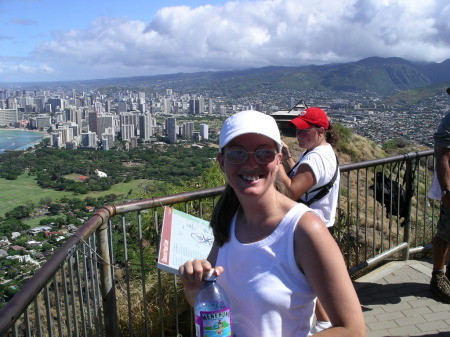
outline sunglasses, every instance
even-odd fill
[[[244,150],[237,149],[233,150],[229,150],[225,152],[225,157],[227,161],[231,164],[241,164],[247,160],[249,154],[253,154],[256,162],[259,164],[268,164],[272,162],[275,158],[276,152],[272,150],[264,149],[260,149],[253,152],[248,152]]]

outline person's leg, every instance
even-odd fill
[[[432,251],[433,271],[443,271],[444,269],[446,257],[449,249],[449,242],[448,242],[436,235],[435,235],[432,241]]]
[[[450,258],[448,260],[448,262],[445,275],[446,275],[446,276],[450,281]],[[449,257],[448,254],[447,253],[447,257]],[[449,248],[450,250],[450,247]]]
[[[437,232],[432,241],[433,265],[433,269],[430,284],[430,290],[445,302],[450,304],[450,280],[444,275],[444,268],[448,251],[449,251],[450,235],[450,207],[448,207],[441,205],[439,218],[437,226]]]

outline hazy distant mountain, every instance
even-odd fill
[[[433,83],[437,83],[446,81],[450,81],[450,59],[448,59],[441,63],[418,64],[416,64],[416,67],[428,77]]]
[[[235,71],[184,73],[166,75],[146,76],[79,81],[36,83],[22,83],[21,88],[31,88],[29,89],[59,87],[91,89],[109,87],[147,88],[157,90],[168,88],[181,91],[196,92],[209,92],[220,93],[231,96],[243,96],[250,95],[256,90],[300,90],[304,89],[327,90],[368,90],[388,95],[400,91],[424,87],[445,81],[450,81],[450,59],[440,63],[413,63],[403,59],[395,57],[390,58],[373,57],[354,62],[342,64],[316,65],[297,67],[279,67],[273,66],[261,68]]]

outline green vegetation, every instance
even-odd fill
[[[27,169],[29,175],[36,176],[38,185],[44,188],[48,188],[60,191],[70,191],[76,194],[85,194],[91,191],[106,191],[116,184],[138,179],[151,179],[155,177],[162,181],[169,181],[175,184],[179,184],[183,181],[200,175],[203,169],[209,166],[216,153],[216,148],[208,146],[199,147],[187,145],[188,146],[160,146],[148,149],[136,148],[126,152],[120,150],[100,151],[84,150],[70,151],[61,149],[45,148],[39,148],[33,152],[25,153],[21,152],[7,153],[0,157],[0,178],[14,180]],[[75,175],[84,176],[79,181],[65,177]],[[100,171],[106,173],[107,177],[101,177],[96,173]]]
[[[30,203],[38,205],[43,198],[48,198],[54,201],[60,200],[64,197],[69,197],[74,196],[74,193],[69,191],[57,191],[40,187],[37,183],[36,177],[24,173],[14,180],[0,179],[0,191],[8,191],[8,193],[0,193],[0,217],[4,217],[6,213],[21,204],[25,204]],[[88,196],[97,198],[111,193],[121,195],[125,195],[139,193],[149,190],[149,185],[152,185],[152,180],[143,179],[139,179],[124,183],[120,183],[112,186],[110,190],[106,191],[90,192],[83,196]]]

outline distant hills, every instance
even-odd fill
[[[145,76],[78,81],[29,83],[20,83],[22,89],[31,89],[59,87],[93,89],[112,87],[121,87],[159,90],[169,88],[180,91],[191,92],[215,92],[232,97],[247,96],[256,91],[305,90],[340,90],[357,91],[366,90],[389,96],[402,91],[437,85],[440,91],[442,87],[450,86],[450,59],[440,63],[414,63],[398,57],[385,58],[377,57],[371,57],[359,61],[341,64],[315,65],[296,67],[288,67],[272,66],[268,67],[233,71],[182,73],[163,75]],[[3,86],[8,87],[9,83]]]

